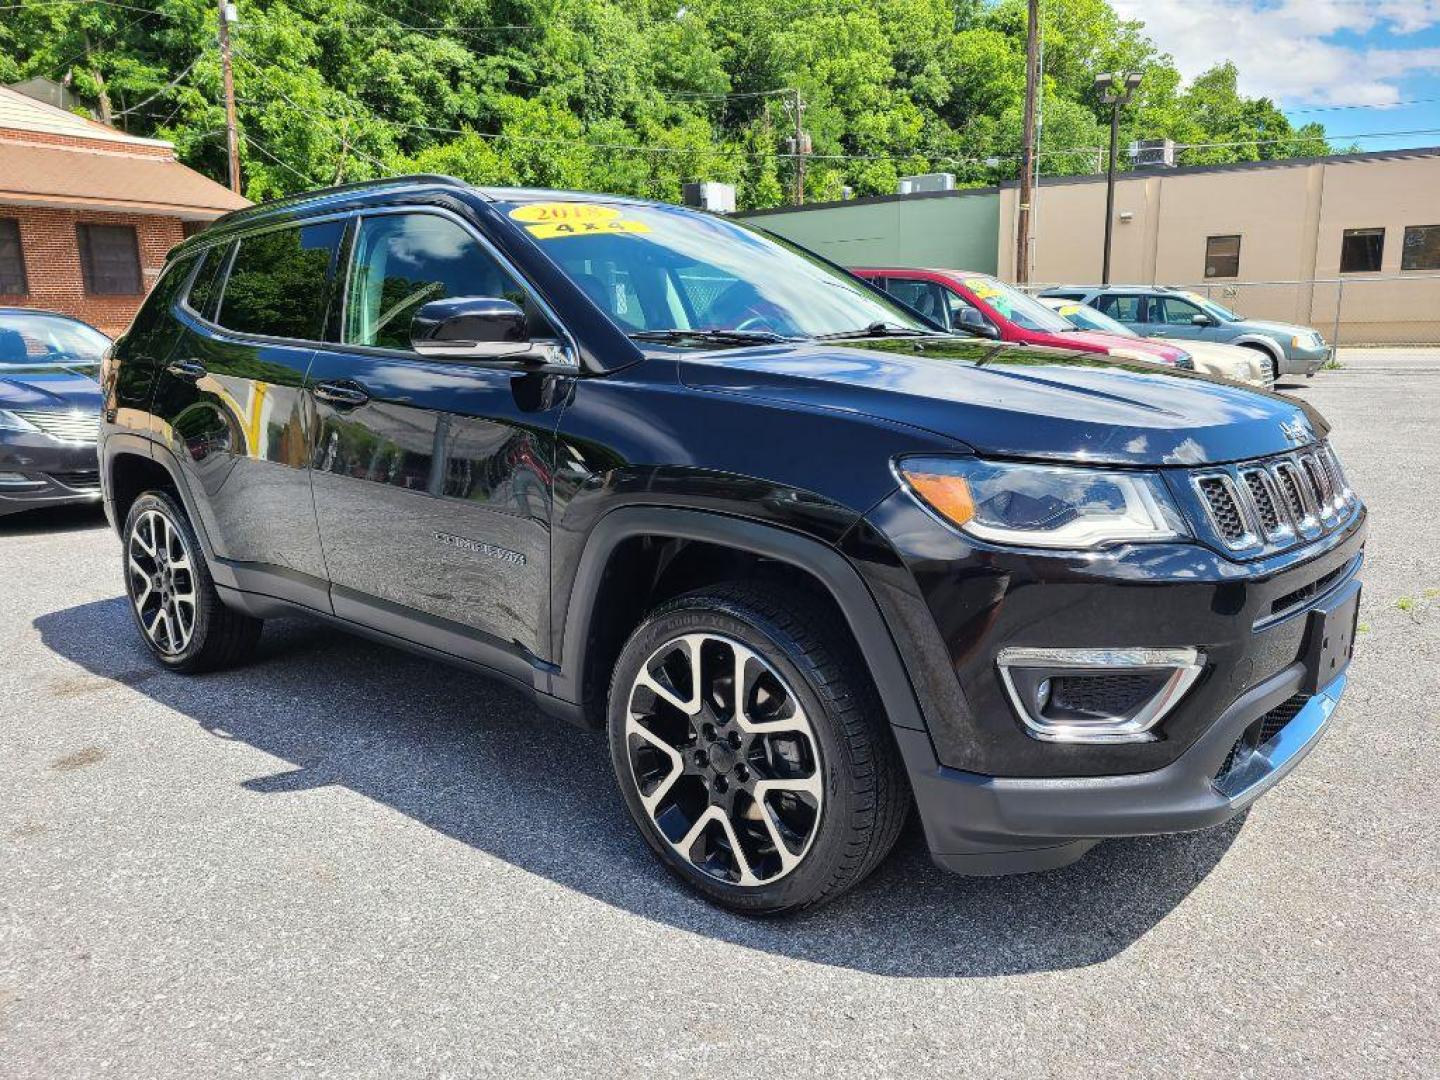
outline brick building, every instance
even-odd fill
[[[226,212],[249,205],[247,200],[175,161],[172,143],[131,136],[0,86],[0,306],[24,306],[54,310],[81,318],[113,336],[123,332],[162,268],[167,252],[190,232]]]

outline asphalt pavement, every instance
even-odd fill
[[[1358,649],[1349,691],[1324,741],[1293,775],[1238,822],[1210,833],[1106,843],[1061,872],[1000,879],[962,879],[933,870],[914,831],[876,877],[841,901],[799,920],[755,921],[721,913],[683,890],[660,870],[625,818],[600,738],[548,719],[506,688],[301,620],[267,623],[259,660],[241,670],[189,679],[159,671],[143,651],[121,596],[119,543],[93,512],[48,513],[0,520],[0,1076],[763,1076],[774,1075],[1437,1076],[1440,1068],[1440,549],[1434,533],[1440,502],[1440,351],[1354,352],[1295,391],[1332,419],[1337,450],[1373,514]]]

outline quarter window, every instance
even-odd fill
[[[187,306],[197,314],[207,319],[213,319],[215,303],[224,275],[224,270],[234,246],[228,244],[212,248],[207,251],[191,285],[186,301]]]
[[[1205,277],[1238,277],[1241,239],[1240,235],[1209,236],[1206,242]]]
[[[87,292],[94,295],[137,295],[143,292],[136,231],[132,226],[78,224],[77,233],[83,280]]]
[[[326,285],[333,256],[343,232],[343,222],[331,221],[307,226],[276,229],[241,238],[221,294],[217,323],[236,332],[299,340],[322,340],[327,291]]]
[[[1440,224],[1427,226],[1407,226],[1404,232],[1402,248],[1402,270],[1431,270],[1440,269]]]
[[[1340,269],[1340,273],[1378,272],[1382,265],[1385,230],[1381,228],[1346,229],[1342,236],[1342,243]]]
[[[18,222],[13,219],[0,219],[0,294],[9,295],[24,295],[28,293],[28,287]]]
[[[360,219],[346,299],[343,339],[346,343],[409,350],[411,319],[425,303],[453,297],[487,297],[508,299],[524,307],[527,299],[523,289],[472,234],[455,222],[434,214],[389,214]]]

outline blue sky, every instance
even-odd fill
[[[1185,77],[1192,77],[1227,58],[1237,63],[1243,93],[1272,97],[1295,123],[1319,120],[1337,142],[1347,135],[1392,132],[1420,133],[1354,140],[1364,150],[1440,145],[1440,0],[1110,0],[1123,17],[1140,20],[1159,48],[1172,54]]]

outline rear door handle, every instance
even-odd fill
[[[316,397],[332,405],[343,408],[353,408],[364,404],[370,400],[370,395],[364,387],[354,381],[346,380],[344,381],[326,381],[318,384],[312,389]]]
[[[178,378],[191,381],[196,381],[208,374],[207,369],[203,363],[193,359],[171,362],[165,369],[168,373]]]

